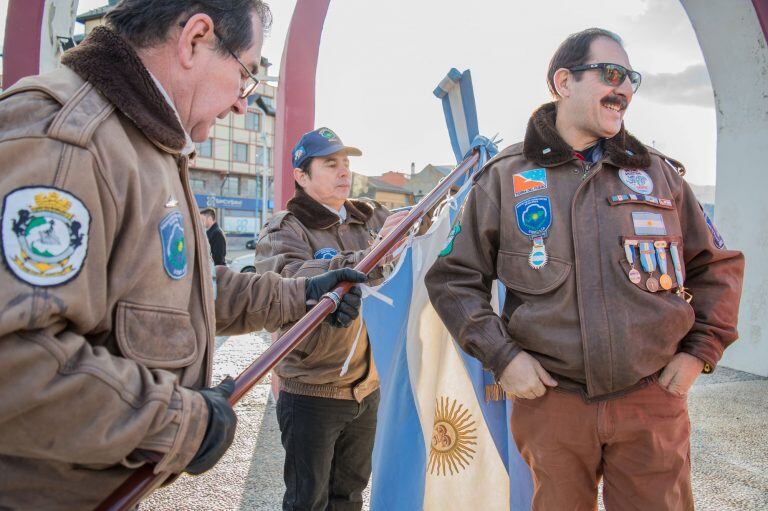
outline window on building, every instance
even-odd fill
[[[248,178],[242,177],[240,183],[240,193],[245,196],[251,197],[255,197],[257,192],[256,179],[252,178]]]
[[[267,150],[267,165],[271,166],[272,164],[272,150],[273,149],[269,148]]]
[[[261,117],[260,113],[251,111],[247,111],[245,118],[245,125],[246,129],[257,131],[260,131],[261,121]]]
[[[248,163],[248,145],[244,143],[233,142],[233,161]]]
[[[190,181],[191,187],[194,193],[195,192],[204,192],[205,190],[205,181],[202,179],[191,178]]]
[[[261,98],[265,105],[267,105],[273,108],[274,108],[274,100],[273,98],[268,96],[262,95]]]
[[[213,154],[213,142],[211,138],[207,138],[204,142],[196,143],[197,156],[202,157],[211,158]]]
[[[222,194],[228,196],[235,196],[239,195],[239,177],[225,177],[222,189]]]
[[[264,150],[264,146],[258,145],[256,147],[257,154],[256,155],[256,162],[259,166],[263,164]]]

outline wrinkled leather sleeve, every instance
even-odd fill
[[[278,330],[281,326],[298,320],[306,313],[305,284],[306,278],[282,278],[274,272],[256,273],[237,273],[224,266],[216,266],[217,283],[216,314],[216,327],[218,335],[235,335],[265,329],[272,332]]]
[[[737,321],[743,278],[745,261],[742,252],[717,248],[712,233],[707,225],[704,214],[690,186],[680,178],[680,186],[676,200],[679,210],[684,246],[685,286],[693,296],[691,304],[695,313],[695,323],[681,343],[678,350],[694,355],[707,363],[714,369],[726,348],[738,338]]]
[[[105,180],[96,158],[88,150],[46,138],[20,137],[0,141],[0,160],[4,165],[0,177],[0,197],[22,186],[55,186],[75,196],[85,205],[91,216],[87,256],[78,275],[61,285],[43,288],[30,285],[12,275],[6,267],[0,268],[0,454],[104,467],[120,463],[132,467],[131,454],[144,449],[164,454],[157,467],[158,471],[181,471],[195,454],[204,434],[207,421],[207,408],[200,394],[179,386],[176,376],[168,371],[148,368],[134,361],[113,354],[103,347],[89,343],[83,333],[90,331],[106,317],[108,270],[108,262],[114,246],[120,218],[112,190]],[[3,108],[12,108],[13,104],[6,100]]]
[[[482,187],[488,180],[483,178],[470,191],[460,220],[461,230],[453,239],[453,249],[446,255],[440,256],[426,275],[425,281],[431,302],[451,334],[466,352],[480,361],[485,368],[493,372],[498,381],[509,362],[522,350],[509,335],[503,320],[493,310],[491,304],[491,287],[496,277],[496,259],[499,243],[500,210],[498,197]]]

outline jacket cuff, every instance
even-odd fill
[[[303,277],[293,279],[284,277],[281,281],[281,304],[282,324],[285,325],[297,321],[307,313],[306,292],[305,288],[307,279]]]
[[[704,368],[702,372],[707,374],[714,372],[717,364],[722,356],[723,350],[717,341],[707,337],[696,335],[688,335],[681,342],[677,352],[685,352],[698,358],[705,363]]]
[[[191,461],[197,452],[205,434],[208,421],[208,409],[202,396],[197,392],[177,385],[174,390],[169,404],[166,413],[171,416],[168,425],[156,434],[144,439],[138,447],[142,450],[163,453],[154,470],[155,474],[163,472],[178,473],[182,472]]]
[[[487,367],[490,369],[494,376],[496,382],[500,381],[503,372],[515,356],[521,352],[522,350],[516,342],[507,341],[496,351],[488,361]]]

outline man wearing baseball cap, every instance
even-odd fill
[[[332,329],[322,325],[277,366],[276,372],[280,379],[280,393],[277,404],[278,420],[286,453],[284,476],[286,487],[283,503],[283,510],[349,510],[362,508],[362,493],[369,479],[379,397],[379,382],[364,322],[360,316],[346,329]],[[336,133],[329,128],[323,127],[303,135],[292,151],[296,192],[285,210],[274,215],[261,231],[256,249],[256,272],[274,271],[285,277],[310,277],[332,269],[355,266],[378,240],[395,227],[407,212],[390,215],[386,208],[372,201],[349,199],[351,184],[349,157],[363,155],[359,149],[344,145]],[[368,276],[374,280],[382,277],[381,268],[377,268]]]

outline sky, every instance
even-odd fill
[[[713,92],[696,36],[681,4],[672,0],[545,0],[535,2],[516,0],[332,0],[325,23],[317,72],[316,127],[329,126],[348,144],[362,148],[363,156],[352,160],[353,170],[373,176],[391,170],[408,172],[413,161],[418,171],[427,164],[455,164],[440,103],[431,92],[451,68],[471,69],[481,133],[490,137],[498,132],[502,147],[522,140],[530,113],[549,99],[545,79],[548,62],[559,43],[571,33],[594,26],[610,29],[622,37],[633,68],[643,73],[643,82],[624,118],[627,129],[645,143],[684,163],[690,183],[715,185],[716,123]],[[262,53],[274,64],[269,75],[278,75],[283,43],[296,0],[272,0],[274,23]],[[106,0],[80,0],[78,13],[106,4]],[[0,0],[3,31],[8,0]]]

